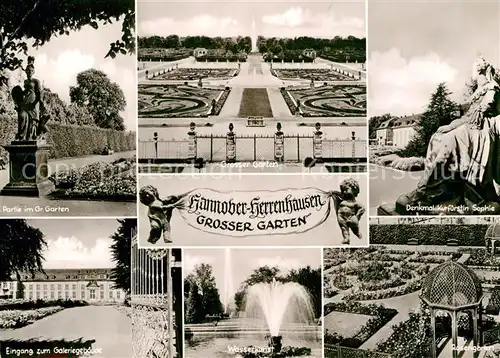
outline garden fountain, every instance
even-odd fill
[[[224,280],[223,299],[223,303],[226,314],[230,314],[229,310],[233,297],[234,292],[233,287],[232,267],[231,256],[231,250],[228,248],[226,248],[224,258],[225,262],[224,263],[225,267],[224,268]]]
[[[257,40],[256,27],[255,23],[255,19],[252,19],[252,34],[251,38],[252,46],[251,52],[256,53],[258,52]]]
[[[280,333],[285,324],[303,324],[308,325],[314,321],[314,312],[309,293],[304,287],[297,283],[292,282],[284,283],[278,282],[274,279],[269,283],[260,283],[253,285],[248,288],[246,298],[245,315],[247,319],[253,319],[264,323],[269,331],[268,340],[268,345],[269,351],[265,353],[251,353],[242,357],[247,358],[274,357],[291,357],[311,354],[311,349],[303,347],[299,348],[293,347],[282,347],[282,336]]]

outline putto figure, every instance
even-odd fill
[[[19,86],[15,86],[12,91],[12,96],[18,116],[18,130],[15,139],[19,141],[28,141],[42,139],[47,132],[46,124],[49,118],[43,100],[43,90],[39,80],[33,77],[35,69],[34,66],[34,57],[30,56],[25,70],[27,78],[24,82],[24,89]]]
[[[151,227],[149,237],[147,241],[152,244],[156,244],[160,239],[163,236],[164,243],[173,243],[170,239],[170,221],[172,216],[172,212],[176,205],[179,201],[179,197],[175,196],[169,196],[165,199],[160,199],[157,188],[150,185],[147,185],[140,189],[139,194],[140,202],[148,207],[148,219],[149,217]]]
[[[350,231],[352,231],[354,235],[360,239],[362,239],[362,235],[360,231],[359,223],[361,218],[365,212],[364,206],[358,203],[356,199],[360,192],[359,183],[353,179],[347,179],[340,183],[340,192],[336,191],[331,192],[334,202],[335,209],[337,214],[338,223],[341,229],[343,238],[342,244],[350,244]]]

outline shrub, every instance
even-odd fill
[[[0,311],[0,329],[10,329],[23,327],[35,321],[63,310],[63,307],[54,306],[52,307],[45,307],[32,310],[10,310]]]
[[[135,150],[136,146],[135,132],[118,131],[90,126],[68,125],[55,122],[50,122],[48,125],[47,143],[52,147],[50,151],[50,158],[55,159],[71,157],[78,157],[98,154],[102,154],[105,148],[109,146],[110,149],[116,152],[129,151]],[[16,119],[12,117],[6,117],[0,117],[0,137],[7,143],[13,140],[17,129]],[[1,147],[0,156],[6,154],[5,150]]]
[[[370,244],[395,244],[406,245],[409,237],[414,238],[418,240],[419,244],[424,245],[446,245],[449,238],[452,237],[458,240],[460,246],[484,246],[484,238],[488,225],[483,224],[469,225],[445,225],[437,224],[415,225],[370,225]]]
[[[425,166],[425,162],[424,158],[416,157],[409,157],[407,158],[399,158],[392,161],[389,165],[391,167],[395,169],[407,171],[419,171],[424,170]]]

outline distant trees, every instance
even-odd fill
[[[440,83],[432,95],[427,109],[421,117],[416,127],[416,133],[405,149],[400,152],[400,155],[406,157],[425,157],[430,140],[432,136],[437,130],[441,126],[447,125],[457,118],[457,114],[460,110],[460,106],[450,99],[451,92],[448,89],[445,83]]]
[[[223,49],[229,52],[236,53],[242,52],[249,53],[252,48],[251,38],[247,36],[246,37],[240,36],[234,38],[232,37],[215,37],[213,38],[205,36],[189,36],[182,38],[176,35],[170,35],[166,37],[155,36],[138,38],[138,44],[139,48],[154,48],[177,49],[193,49],[197,48],[214,49]]]

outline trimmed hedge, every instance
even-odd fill
[[[50,156],[51,159],[55,159],[71,157],[79,157],[91,155],[102,154],[108,145],[115,152],[131,151],[136,149],[136,136],[135,132],[127,132],[88,126],[69,125],[53,122],[48,124],[49,133],[46,141],[52,146]],[[2,143],[6,144],[14,139],[17,128],[16,118],[5,117],[0,117],[0,136]],[[0,151],[0,156],[6,156],[6,151],[2,148]]]
[[[426,224],[424,225],[370,225],[370,244],[377,244],[388,245],[393,244],[406,245],[409,239],[417,239],[420,245],[447,245],[447,241],[451,238],[457,239],[460,246],[485,246],[484,238],[488,225],[483,224],[469,225],[452,225]]]

